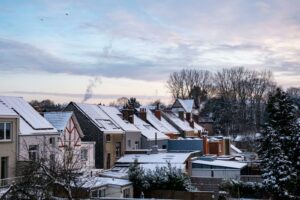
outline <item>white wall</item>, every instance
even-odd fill
[[[39,154],[40,158],[44,156],[50,156],[50,152],[58,154],[58,135],[20,135],[19,138],[19,158],[17,158],[21,161],[24,161],[29,160],[29,154],[28,149],[29,151],[29,145],[38,145],[39,147]],[[55,146],[50,145],[49,142],[49,141],[51,137],[55,137],[55,142],[56,140]]]
[[[139,144],[139,149],[141,149],[141,133],[139,132],[125,132],[126,144],[126,150],[132,150],[136,149],[135,144],[136,140]],[[128,140],[132,141],[131,142],[131,146],[128,145]]]
[[[86,161],[82,161],[83,167],[84,168],[91,169],[95,168],[95,142],[86,142],[82,141],[81,144],[81,149],[87,149],[88,151],[88,160]]]

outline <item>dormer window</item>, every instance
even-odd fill
[[[100,128],[109,129],[118,129],[118,128],[111,120],[107,119],[96,119],[96,120],[100,126]]]

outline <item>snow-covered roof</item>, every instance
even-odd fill
[[[12,118],[10,117],[16,118],[18,117],[17,113],[12,110],[12,109],[7,107],[3,102],[0,102],[0,117],[8,117]]]
[[[84,188],[96,188],[109,185],[114,186],[125,186],[130,185],[133,183],[128,180],[124,179],[111,178],[105,177],[92,177],[88,178],[84,178],[81,180],[85,183],[81,186]]]
[[[100,108],[98,105],[90,104],[78,103],[74,103],[74,105],[78,107],[88,118],[90,118],[93,123],[102,131],[106,133],[118,133],[116,134],[124,133],[122,129],[101,109]]]
[[[242,151],[232,144],[230,144],[230,147],[231,151],[235,151],[232,153],[242,153]]]
[[[101,173],[101,176],[109,177],[120,178],[127,178],[128,176],[129,167],[116,167],[118,166],[114,167],[110,169],[106,170]]]
[[[157,164],[140,164],[139,166],[143,168],[145,170],[155,170],[157,166],[158,167],[160,168],[163,167],[167,167],[168,165],[168,163],[159,163]],[[175,163],[176,164],[171,164],[171,167],[176,167],[177,169],[181,169],[183,171],[187,170],[185,169],[186,165],[185,164],[181,164]]]
[[[139,118],[138,116],[134,115],[134,125],[140,130],[142,135],[144,136],[149,140],[155,140],[155,134],[157,138],[159,140],[168,139],[169,137],[164,134],[153,127],[149,124]]]
[[[64,131],[69,121],[72,116],[73,112],[46,112],[45,111],[44,116],[58,131]]]
[[[195,160],[191,162],[194,163],[201,164],[203,165],[216,166],[230,168],[241,169],[247,166],[247,163],[243,163],[235,161],[231,161],[217,160],[210,160],[212,161],[204,160]]]
[[[186,160],[190,157],[191,153],[191,152],[187,153],[167,153],[147,154],[127,154],[120,158],[117,162],[118,163],[132,163],[136,160],[141,164],[165,164],[168,162],[170,162],[172,164],[184,164]]]
[[[175,134],[179,134],[179,132],[168,122],[161,116],[161,120],[160,120],[155,116],[151,110],[147,109],[147,115],[146,115],[148,122],[158,130],[163,133],[167,134],[170,133]]]
[[[0,96],[0,103],[1,101],[6,107],[11,108],[14,112],[18,114],[20,118],[20,133],[21,135],[42,134],[58,134],[56,128],[36,111],[31,105],[22,98],[20,97],[4,96]]]
[[[192,99],[188,99],[184,100],[182,99],[178,99],[179,103],[181,104],[185,111],[185,112],[192,113],[192,112],[194,105],[194,100]]]
[[[195,122],[194,123],[194,131],[196,132],[201,131],[199,132],[204,132],[205,130],[203,127]]]
[[[104,106],[99,106],[109,117],[125,131],[128,132],[140,132],[134,125],[127,121],[122,119],[122,114],[118,109],[114,107]]]
[[[178,127],[181,131],[194,131],[192,127],[191,129],[189,122],[185,121],[187,120],[182,120],[177,116],[173,113],[171,112],[163,112],[163,115],[170,120],[173,124],[174,125]]]

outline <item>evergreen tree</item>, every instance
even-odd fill
[[[287,94],[278,87],[275,94],[269,96],[269,100],[267,106],[268,117],[261,145],[260,152],[262,160],[262,168],[264,183],[268,190],[273,194],[275,199],[290,198],[294,197],[297,187],[296,181],[297,175],[295,169],[295,143],[293,140],[299,131],[299,127],[297,124],[296,111],[291,100],[289,98]]]

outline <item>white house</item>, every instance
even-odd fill
[[[80,167],[85,168],[95,168],[94,150],[95,152],[94,142],[84,142],[81,140],[84,136],[84,135],[75,116],[73,112],[45,112],[44,117],[57,129],[60,134],[56,141],[52,141],[53,145],[57,142],[57,145],[61,156],[67,152],[72,152],[74,161],[75,161],[81,164]]]
[[[51,159],[56,155],[56,151],[57,147],[53,145],[53,141],[60,135],[56,128],[36,111],[24,99],[20,97],[0,96],[0,101],[7,107],[11,109],[18,114],[19,118],[19,132],[18,130],[19,139],[18,160],[34,160],[40,158],[46,157]]]

